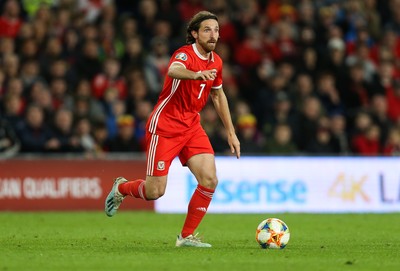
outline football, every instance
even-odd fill
[[[259,244],[261,248],[265,249],[269,248],[274,249],[284,249],[288,242],[290,238],[290,234],[288,226],[281,220],[277,218],[267,218],[261,222],[258,226],[256,230],[256,240]]]

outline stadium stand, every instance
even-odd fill
[[[138,1],[118,0],[64,0],[52,1],[0,0],[0,110],[1,152],[10,146],[12,155],[28,153],[76,153],[91,157],[101,157],[125,147],[116,145],[119,129],[133,129],[131,152],[143,152],[144,125],[161,89],[170,54],[184,43],[185,24],[197,11],[205,9],[218,14],[221,36],[217,50],[224,62],[224,86],[245,154],[270,155],[400,155],[400,0],[379,1],[375,0],[246,0],[142,0]],[[223,154],[228,151],[221,125],[212,111],[212,106],[208,106],[202,113],[203,124],[217,153]],[[130,121],[121,125],[121,116]]]

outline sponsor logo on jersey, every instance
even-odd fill
[[[157,168],[157,170],[161,170],[160,171],[165,169],[165,162],[163,161],[158,161]]]
[[[174,57],[177,59],[181,59],[179,60],[186,61],[187,59],[187,55],[184,53],[179,53]]]

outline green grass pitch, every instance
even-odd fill
[[[179,232],[185,215],[159,214],[148,212],[121,212],[111,219],[99,212],[20,213],[0,212],[0,271],[11,270],[166,270],[186,270],[190,271],[203,270],[274,270],[396,270],[400,270],[400,214],[228,214],[208,214],[198,229],[204,240],[213,244],[213,248],[174,248],[176,236]],[[259,222],[268,217],[279,217],[289,225],[292,239],[284,250],[262,250],[255,241],[255,230]]]

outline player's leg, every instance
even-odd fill
[[[146,136],[147,148],[147,161],[146,180],[142,179],[121,183],[118,188],[119,192],[124,196],[128,195],[136,198],[140,198],[146,200],[155,200],[164,195],[166,187],[169,167],[172,161],[179,152],[179,150],[174,150],[180,147],[176,140],[169,138],[165,138],[155,134],[151,134],[147,132]]]
[[[198,184],[192,196],[188,206],[188,211],[183,228],[181,233],[183,237],[193,234],[205,215],[207,211],[217,185],[217,181],[214,155],[212,154],[199,154],[190,158],[187,164],[189,168],[196,178]]]
[[[198,185],[192,196],[188,206],[188,211],[181,234],[178,237],[176,245],[181,246],[212,247],[211,245],[203,242],[194,235],[194,232],[201,222],[207,211],[217,184],[214,154],[199,154],[192,157],[188,160],[187,165],[198,181]]]
[[[124,196],[128,195],[136,198],[140,198],[144,200],[155,200],[159,198],[164,195],[166,187],[167,181],[167,175],[162,176],[147,176],[145,180],[140,179],[132,181],[128,181],[121,183],[118,187],[118,192]]]
[[[182,143],[179,143],[179,139],[175,138],[165,138],[154,134],[146,133],[147,147],[147,169],[146,174],[147,176],[145,180],[141,179],[130,181],[122,177],[116,178],[111,191],[106,199],[105,206],[105,211],[108,216],[114,216],[120,205],[126,196],[131,196],[136,198],[140,198],[144,200],[155,200],[162,196],[165,192],[169,167],[172,161],[177,155],[182,147]]]
[[[206,213],[216,187],[218,182],[216,175],[216,170],[214,154],[208,138],[203,129],[199,129],[195,136],[187,144],[180,156],[182,163],[187,165],[196,178],[198,184],[192,196],[188,206],[188,211],[183,228],[177,242],[177,246],[182,246],[181,242],[188,238],[190,239],[194,238],[193,246],[208,247],[212,247],[208,243],[203,243],[194,236],[194,232],[202,220]]]
[[[111,217],[111,216],[115,215],[119,207],[124,199],[127,195],[145,200],[155,200],[162,196],[165,192],[167,181],[167,175],[163,176],[147,176],[145,180],[140,179],[132,181],[129,181],[122,177],[119,177],[115,179],[112,189],[106,199],[105,206],[105,211],[107,215]]]

